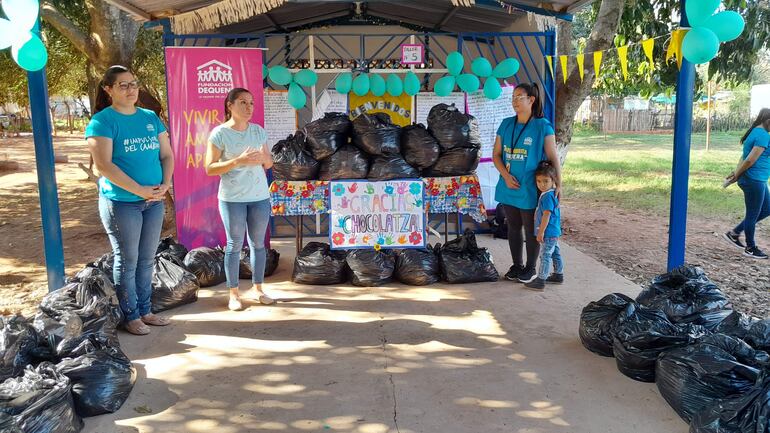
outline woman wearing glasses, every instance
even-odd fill
[[[512,103],[516,116],[504,119],[498,129],[493,154],[493,161],[501,176],[496,186],[495,200],[503,204],[508,227],[508,238],[513,264],[505,276],[506,279],[527,283],[536,278],[535,266],[539,251],[539,245],[536,238],[534,216],[538,201],[538,193],[534,175],[539,163],[543,160],[549,160],[555,170],[555,186],[557,197],[561,193],[561,169],[555,143],[554,129],[548,120],[544,118],[540,90],[537,84],[523,83],[515,88]],[[522,248],[526,239],[526,263],[522,258]],[[549,282],[562,282],[553,280],[549,276]]]
[[[101,175],[99,182],[99,213],[114,252],[113,275],[121,307],[125,317],[125,329],[132,334],[145,335],[151,331],[147,325],[162,326],[169,324],[169,320],[151,313],[151,286],[155,252],[159,241],[164,215],[163,197],[170,187],[174,165],[172,150],[166,128],[155,113],[135,106],[138,98],[139,86],[133,74],[125,66],[111,66],[105,73],[99,87],[93,116],[86,130],[86,136],[95,165]]]

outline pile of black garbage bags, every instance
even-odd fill
[[[363,114],[351,121],[346,113],[328,113],[322,118],[307,124],[304,129],[276,143],[273,149],[273,175],[276,180],[317,180],[366,179],[378,181],[425,176],[454,176],[471,174],[478,167],[481,144],[478,122],[473,116],[462,113],[454,105],[438,104],[429,112],[427,129],[423,124],[411,125],[403,128],[392,123],[390,117],[385,113]]]
[[[683,420],[689,423],[691,433],[721,433],[770,432],[770,338],[770,319],[760,320],[733,309],[728,299],[699,267],[685,265],[655,278],[635,299],[619,293],[610,294],[584,307],[581,315],[579,333],[582,344],[589,350],[603,356],[614,356],[619,371],[632,379],[648,382],[655,382],[661,394]]]
[[[26,318],[20,315],[0,316],[0,433],[73,433],[83,428],[82,418],[116,412],[129,396],[136,378],[136,371],[120,346],[117,331],[123,317],[112,279],[113,254],[109,253],[101,257],[67,280],[63,287],[46,295],[41,301],[34,317]],[[190,251],[170,237],[161,240],[155,258],[152,300],[154,312],[163,311],[196,301],[199,288],[224,282],[224,254],[221,249],[199,248]],[[240,278],[251,278],[248,247],[241,254]],[[272,274],[277,269],[279,254],[274,250],[268,250],[266,274]]]
[[[317,285],[343,284],[349,281],[355,286],[379,286],[395,281],[410,285],[428,285],[441,281],[452,283],[467,283],[497,281],[499,277],[488,249],[477,247],[474,233],[467,229],[463,235],[442,245],[438,244],[422,249],[383,249],[378,251],[368,249],[332,250],[328,243],[310,242],[296,255],[292,279],[295,283]]]

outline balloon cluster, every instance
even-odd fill
[[[335,81],[335,87],[337,91],[343,94],[347,94],[351,91],[358,96],[363,96],[370,92],[375,96],[383,96],[386,92],[393,96],[400,96],[403,92],[410,96],[416,95],[420,89],[420,82],[418,76],[409,70],[403,80],[397,75],[390,73],[386,81],[380,74],[373,74],[361,73],[354,79],[352,73],[348,72],[340,74]]]
[[[480,86],[480,77],[485,79],[484,88],[484,95],[490,99],[496,99],[502,94],[502,89],[498,80],[511,77],[517,73],[520,67],[519,62],[513,58],[505,59],[493,68],[490,62],[484,57],[478,57],[471,62],[471,70],[472,74],[462,73],[464,66],[464,58],[460,52],[454,51],[447,56],[447,67],[449,75],[441,78],[434,84],[434,92],[439,96],[447,96],[453,91],[456,84],[463,91],[469,93],[477,91]]]
[[[0,49],[11,48],[11,53],[14,60],[20,67],[28,71],[37,71],[45,67],[48,57],[46,48],[39,36],[32,31],[38,19],[39,9],[38,0],[2,0],[2,8],[8,20],[0,18]]]
[[[300,86],[309,87],[314,86],[317,82],[318,78],[317,74],[312,70],[308,69],[302,69],[295,73],[291,73],[289,69],[284,66],[279,65],[268,69],[265,75],[266,68],[263,64],[263,76],[267,77],[274,83],[280,85],[288,86],[288,93],[287,98],[290,105],[296,109],[300,109],[304,107],[307,99],[306,95]]]
[[[696,64],[706,63],[713,59],[719,51],[720,42],[727,42],[735,39],[744,31],[745,23],[741,15],[733,11],[724,11],[714,14],[720,5],[720,0],[699,0],[695,1],[688,1],[685,6],[685,11],[691,28],[684,37],[682,44],[682,54],[689,61]]]

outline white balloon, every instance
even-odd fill
[[[26,30],[31,30],[34,26],[38,18],[39,10],[39,4],[38,0],[2,0],[2,8],[9,20],[16,26]]]
[[[10,47],[13,43],[16,36],[15,29],[11,22],[5,19],[0,19],[0,50]]]

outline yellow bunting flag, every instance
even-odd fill
[[[585,54],[581,53],[576,55],[576,59],[578,67],[580,77],[582,83],[584,76],[584,55]]]
[[[593,53],[593,64],[596,77],[598,78],[600,73],[600,69],[602,61],[603,52],[601,51],[597,51]]]
[[[626,81],[628,77],[628,61],[627,57],[628,53],[628,46],[624,45],[617,48],[617,50],[621,66],[623,76]]]
[[[552,76],[553,77],[555,78],[554,74],[553,63],[553,57],[551,56],[546,56],[546,60],[549,67],[550,72]]]
[[[671,37],[666,54],[665,59],[667,63],[672,57],[676,57],[678,66],[681,70],[682,58],[682,45],[683,39],[688,29],[677,29],[672,32]]]
[[[567,66],[568,56],[566,55],[559,55],[560,59],[561,67],[563,78],[564,83],[566,84],[567,78]]]
[[[654,39],[647,39],[642,41],[643,50],[649,61],[650,65],[650,74],[654,69],[654,60],[653,56],[654,50]]]

